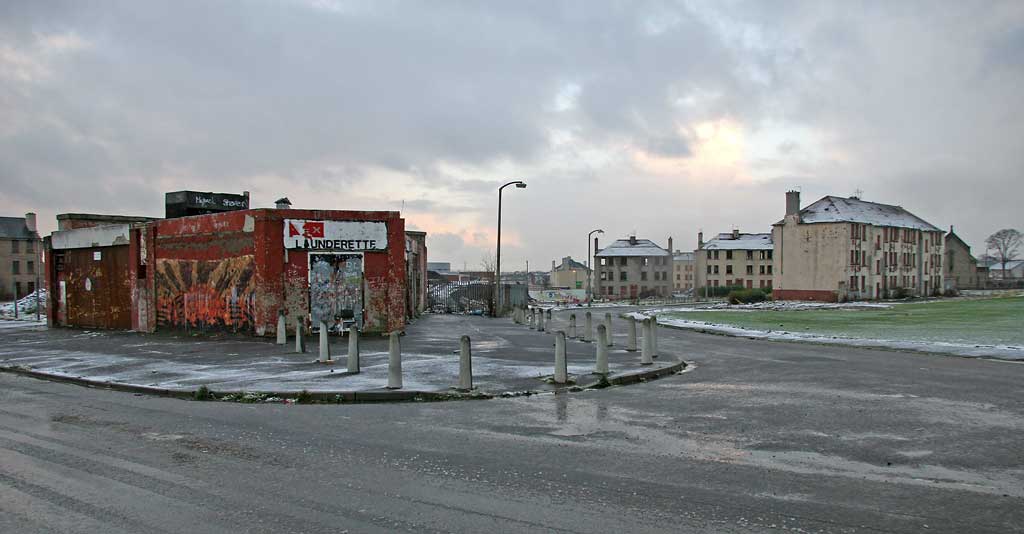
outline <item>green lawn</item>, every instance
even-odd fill
[[[791,311],[758,310],[754,311],[701,311],[665,313],[660,316],[756,329],[872,339],[944,342],[970,344],[1024,346],[1024,297],[1007,297],[982,300],[953,300],[918,303],[899,303],[888,309],[826,309]]]

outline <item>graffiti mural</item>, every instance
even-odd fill
[[[341,331],[347,329],[349,325],[354,324],[363,329],[363,259],[361,255],[353,254],[309,254],[310,313],[312,324],[317,328],[321,321],[329,325],[330,331]]]
[[[157,311],[157,326],[190,329],[250,330],[254,328],[254,311],[255,307],[254,258],[250,256],[241,256],[218,260],[185,260],[161,259],[156,261],[155,284]]]

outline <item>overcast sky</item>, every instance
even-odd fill
[[[803,206],[827,194],[847,196],[860,189],[867,200],[901,205],[939,227],[954,226],[978,255],[988,234],[1005,227],[1024,228],[1024,1],[1004,2],[670,2],[612,1],[418,2],[309,0],[233,2],[107,2],[8,0],[0,2],[0,206],[4,216],[38,211],[43,232],[55,229],[54,214],[69,211],[163,216],[163,192],[184,189],[252,193],[253,207],[265,207],[286,194],[296,207],[402,210],[408,228],[428,231],[429,258],[475,269],[494,246],[498,184],[522,178],[530,187],[504,190],[502,268],[545,267],[565,255],[585,258],[587,232],[603,227],[605,241],[633,234],[681,249],[695,248],[697,232],[765,231],[784,214],[784,191],[799,187]]]

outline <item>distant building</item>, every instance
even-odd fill
[[[551,288],[578,289],[585,289],[586,284],[586,280],[590,270],[587,266],[567,256],[563,258],[561,263],[556,265],[552,260],[552,268],[549,279]]]
[[[631,236],[627,239],[620,239],[595,254],[596,261],[593,293],[595,297],[612,299],[645,298],[651,296],[670,296],[672,285],[669,275],[672,271],[672,238],[668,239],[668,250],[649,240]]]
[[[427,262],[427,271],[433,271],[439,273],[451,273],[451,266],[450,262]]]
[[[987,283],[988,271],[987,267],[979,266],[977,260],[971,255],[970,248],[954,231],[952,226],[944,238],[945,264],[944,288],[950,290],[973,289],[983,289]]]
[[[786,216],[774,225],[773,234],[775,261],[774,298],[831,301],[850,299],[894,298],[904,295],[932,295],[943,290],[944,232],[899,206],[864,201],[856,197],[826,196],[803,209],[799,208],[799,191],[786,192]]]
[[[994,263],[989,268],[989,275],[991,280],[998,280],[1015,281],[1024,279],[1024,260],[1011,260],[1004,263]]]
[[[0,217],[0,299],[11,300],[16,294],[19,298],[35,291],[37,284],[41,286],[45,285],[45,277],[40,273],[42,253],[41,239],[37,231],[35,213],[28,213],[23,217]]]
[[[773,242],[771,233],[741,233],[737,228],[730,233],[720,233],[714,238],[704,243],[702,232],[698,236],[698,248],[695,252],[696,287],[742,286],[748,288],[771,288],[773,283]]]
[[[690,290],[694,288],[695,278],[695,254],[692,252],[687,252],[675,251],[673,255],[673,282],[674,290],[678,292]]]

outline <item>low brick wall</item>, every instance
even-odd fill
[[[774,289],[772,295],[775,300],[796,300],[826,302],[837,302],[838,298],[837,293],[833,291],[823,290],[796,290],[792,289],[788,290],[778,289]]]

